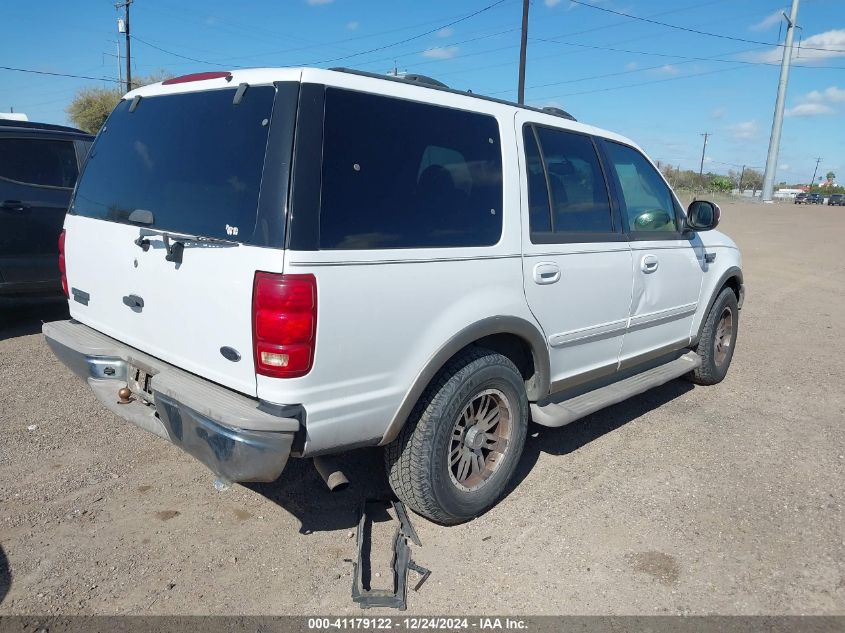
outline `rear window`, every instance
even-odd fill
[[[30,185],[63,188],[73,188],[78,175],[77,160],[73,142],[47,139],[23,138],[2,138],[0,142],[0,178]]]
[[[329,87],[326,91],[320,224],[320,249],[369,249],[484,246],[498,243],[502,229],[502,179],[501,146],[497,121],[491,116],[443,107]]]
[[[90,152],[71,211],[78,215],[125,223],[135,209],[152,211],[156,229],[265,245],[269,238],[256,223],[259,193],[275,89],[267,86],[249,88],[238,105],[232,103],[237,88],[142,98],[133,112],[129,112],[131,101],[123,100],[110,116]]]

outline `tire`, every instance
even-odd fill
[[[731,288],[725,286],[717,297],[706,318],[701,337],[695,350],[702,359],[702,365],[691,373],[690,379],[695,383],[701,385],[713,385],[722,381],[725,377],[729,368],[735,348],[738,329],[738,318],[739,310],[736,296]]]
[[[452,358],[427,387],[396,439],[385,447],[385,463],[391,487],[400,500],[417,513],[441,524],[457,524],[479,516],[496,503],[503,493],[515,470],[524,446],[529,414],[529,407],[522,376],[509,359],[491,350],[472,346]],[[485,423],[491,426],[483,433]]]

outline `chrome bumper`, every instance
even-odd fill
[[[289,457],[295,434],[300,427],[300,407],[265,406],[260,402],[190,374],[110,338],[77,321],[70,320],[43,324],[43,333],[51,349],[62,362],[89,384],[98,400],[116,415],[171,442],[203,463],[222,479],[229,481],[273,481],[279,477]],[[129,374],[135,367],[151,375],[149,392],[134,391],[130,403],[119,403],[118,392],[121,388],[135,386]]]

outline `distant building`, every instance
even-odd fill
[[[23,113],[11,112],[0,112],[0,120],[26,121],[29,120],[27,115]]]
[[[781,188],[774,192],[773,197],[781,199],[794,199],[797,194],[806,192],[804,188]]]

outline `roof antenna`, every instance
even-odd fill
[[[398,77],[398,69],[396,60],[394,60],[394,66],[393,73],[394,77]]]

